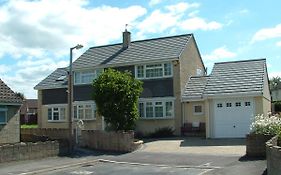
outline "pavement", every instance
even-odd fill
[[[221,175],[226,174],[235,175],[239,174],[248,175],[252,175],[265,174],[266,166],[266,161],[263,159],[251,159],[245,156],[245,139],[223,139],[209,140],[197,138],[170,138],[172,139],[146,140],[142,148],[134,152],[125,154],[119,153],[101,152],[82,149],[78,149],[75,154],[69,157],[55,157],[37,160],[4,163],[0,164],[0,175],[12,175],[47,174],[62,175],[66,174],[95,175],[103,175],[107,174],[120,175],[126,174],[131,175],[153,174],[157,175],[164,174],[171,174],[186,175],[190,174],[195,175]]]

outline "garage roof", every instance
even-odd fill
[[[14,92],[0,79],[0,103],[3,104],[1,103],[8,104],[19,104],[19,106],[22,102],[22,99]]]
[[[215,64],[211,73],[206,80],[206,83],[202,82],[203,79],[191,77],[186,86],[185,92],[182,98],[186,100],[191,97],[195,96],[198,94],[202,94],[202,96],[207,97],[226,95],[249,94],[262,94],[264,86],[265,76],[267,76],[266,63],[266,59],[257,59],[253,60],[247,60],[227,62],[215,63]],[[204,83],[205,84],[204,91],[203,88]]]

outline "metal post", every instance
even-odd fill
[[[73,136],[72,119],[72,50],[75,48],[70,48],[70,62],[69,66],[68,81],[68,107],[69,129],[69,142],[70,152],[74,151],[73,150]]]

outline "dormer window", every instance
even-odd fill
[[[98,69],[96,70],[86,71],[82,71],[78,72],[78,71],[74,73],[74,83],[75,85],[80,84],[91,84],[93,81],[95,79],[101,74],[103,70],[102,69]]]
[[[172,77],[172,67],[171,63],[159,63],[157,64],[153,64],[139,65],[135,66],[135,77],[139,79],[148,79],[159,78]]]

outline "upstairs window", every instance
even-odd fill
[[[6,124],[7,122],[7,108],[4,108],[0,107],[0,124]]]
[[[196,115],[202,115],[203,113],[203,106],[201,105],[194,105],[193,108],[193,114]]]
[[[172,67],[171,63],[160,63],[158,64],[153,64],[143,65],[139,65],[135,66],[135,77],[141,79],[161,78],[164,77],[171,77],[172,75]]]
[[[65,110],[66,112],[66,108],[64,107],[50,107],[52,108],[48,108],[48,121],[65,121],[66,116],[64,115],[66,115]]]
[[[91,84],[95,78],[96,79],[103,71],[102,69],[96,69],[98,70],[88,71],[74,72],[74,84]]]

